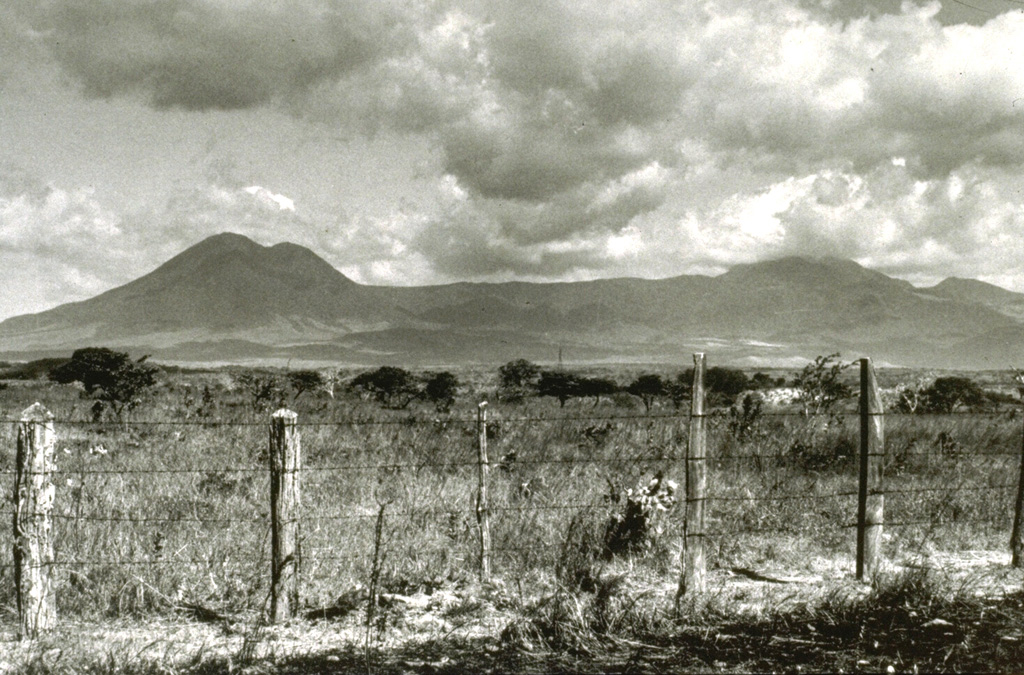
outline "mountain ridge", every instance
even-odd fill
[[[135,280],[86,300],[0,321],[0,357],[59,355],[82,346],[98,345],[145,351],[165,360],[215,360],[298,357],[361,363],[432,363],[491,362],[520,357],[549,360],[563,348],[579,360],[676,360],[687,351],[716,352],[718,362],[788,362],[838,350],[866,355],[897,364],[934,367],[1006,367],[1024,358],[1024,295],[979,281],[951,279],[924,289],[845,259],[789,257],[735,266],[720,276],[684,275],[654,280],[626,277],[578,282],[469,282],[413,287],[360,285],[307,248],[286,242],[265,247],[240,234],[222,233],[197,243]]]

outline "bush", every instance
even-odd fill
[[[127,353],[116,352],[106,348],[85,348],[74,351],[71,360],[50,371],[50,379],[60,383],[82,382],[87,394],[98,400],[100,406],[93,411],[99,413],[104,405],[109,405],[118,416],[138,405],[144,393],[154,385],[159,368],[145,362],[148,357],[144,356],[134,362]]]
[[[248,394],[250,407],[254,413],[265,412],[268,408],[276,405],[283,406],[285,394],[284,387],[278,377],[270,373],[264,373],[253,371],[248,371],[234,374],[233,378],[236,384]]]
[[[526,359],[519,359],[507,363],[499,369],[499,381],[498,400],[509,402],[520,402],[528,395],[534,392],[540,375],[540,368]]]
[[[375,370],[363,373],[354,378],[350,384],[350,388],[363,391],[371,396],[386,408],[395,409],[404,409],[415,399],[421,395],[415,378],[410,372],[398,367],[383,366]]]
[[[293,397],[296,399],[304,393],[308,391],[314,391],[323,388],[325,382],[324,378],[320,372],[313,370],[300,370],[298,371],[290,372],[287,377],[288,383],[293,393]]]
[[[561,408],[571,398],[580,395],[580,380],[576,375],[561,370],[543,371],[537,384],[537,396],[550,396],[558,399]]]
[[[424,387],[424,393],[428,401],[434,404],[437,411],[443,413],[448,413],[455,402],[459,382],[455,375],[449,372],[440,372],[429,378]]]
[[[952,376],[937,378],[933,384],[921,391],[921,409],[928,412],[945,413],[951,413],[962,407],[976,408],[982,406],[986,400],[985,392],[978,385],[968,378]]]
[[[647,412],[650,412],[652,406],[655,399],[662,396],[666,393],[666,385],[660,376],[656,374],[643,374],[638,377],[628,386],[627,391],[641,399]]]
[[[659,513],[666,512],[675,505],[677,486],[675,482],[665,479],[660,471],[647,484],[626,491],[622,512],[612,515],[607,525],[605,535],[605,557],[630,553],[635,553],[645,549],[650,543],[650,534],[657,531],[655,520]]]
[[[852,391],[848,384],[841,381],[842,373],[853,364],[839,362],[839,352],[825,356],[818,356],[813,362],[806,365],[794,381],[794,385],[799,391],[798,401],[802,404],[804,415],[829,413],[836,404],[852,395]]]
[[[584,377],[579,379],[578,388],[578,395],[581,397],[593,397],[595,406],[599,403],[602,396],[612,396],[620,390],[617,383],[610,379],[606,378],[598,378]]]

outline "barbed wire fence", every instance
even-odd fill
[[[796,565],[815,555],[856,561],[857,577],[870,579],[884,559],[920,559],[930,553],[976,547],[1014,551],[1013,564],[1020,563],[1022,418],[1015,413],[898,414],[881,410],[876,397],[875,408],[809,417],[787,411],[765,411],[753,420],[696,406],[669,414],[614,414],[520,415],[515,407],[433,418],[306,420],[289,415],[288,432],[270,433],[283,414],[262,421],[174,420],[116,423],[54,418],[39,405],[3,424],[1,477],[15,485],[7,513],[15,527],[0,530],[0,547],[15,554],[0,565],[7,607],[16,607],[21,634],[29,637],[52,629],[58,613],[126,615],[180,609],[223,617],[233,611],[260,611],[279,621],[296,615],[332,616],[348,589],[374,585],[405,593],[461,580],[532,579],[562,568],[579,542],[568,537],[573,528],[589,530],[600,558],[624,554],[662,575],[678,577],[681,595],[702,592],[706,570],[752,567],[767,560]],[[703,400],[703,360],[695,370],[693,401]],[[272,491],[282,480],[293,481],[288,489]]]

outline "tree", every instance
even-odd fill
[[[956,376],[936,378],[935,382],[921,391],[921,403],[920,408],[927,412],[951,413],[962,407],[976,407],[982,405],[986,398],[984,391],[974,382],[968,378]]]
[[[147,355],[133,361],[128,354],[104,348],[91,347],[76,350],[69,361],[51,370],[49,374],[50,379],[60,383],[81,382],[88,394],[104,405],[109,405],[119,418],[123,412],[133,409],[139,404],[144,393],[155,384],[159,368],[146,362]]]
[[[717,366],[708,369],[705,374],[705,389],[713,404],[722,404],[731,405],[738,395],[750,387],[750,381],[742,370]],[[689,368],[677,375],[674,381],[666,382],[666,393],[672,400],[676,408],[681,407],[682,402],[690,397],[694,372],[694,368]]]
[[[440,413],[448,413],[454,404],[459,384],[456,376],[449,372],[441,372],[435,374],[426,381],[424,391],[426,398],[435,405],[436,410]]]
[[[691,397],[692,383],[694,372],[691,368],[677,374],[675,378],[665,383],[665,393],[671,400],[675,408],[678,409],[682,407],[683,402]]]
[[[363,391],[371,396],[386,408],[397,409],[404,409],[415,399],[422,395],[415,378],[410,372],[398,367],[383,366],[375,370],[363,373],[354,378],[350,384],[350,388]]]
[[[647,412],[649,413],[655,399],[666,394],[666,386],[660,375],[654,374],[642,374],[635,379],[627,388],[628,393],[632,394],[641,398]]]
[[[574,374],[562,370],[542,371],[537,386],[537,396],[550,396],[558,399],[561,407],[572,397],[579,396],[580,386],[579,378]]]
[[[741,370],[731,368],[714,366],[708,369],[706,373],[706,386],[709,391],[731,402],[740,394],[750,387],[750,382],[745,373]]]
[[[507,363],[499,368],[499,384],[498,399],[513,402],[520,401],[535,390],[540,373],[539,367],[528,360],[518,359]]]
[[[599,403],[602,396],[610,396],[619,391],[619,387],[616,382],[608,378],[588,377],[581,377],[578,383],[578,395],[582,397],[593,397],[595,407]]]
[[[305,392],[317,390],[323,388],[324,384],[324,378],[322,374],[315,370],[300,370],[287,373],[287,378],[290,388],[292,389],[295,400]]]
[[[269,407],[273,405],[284,405],[285,390],[280,380],[275,374],[253,371],[245,371],[233,375],[234,382],[249,395],[250,407],[254,413],[264,412]]]
[[[839,352],[825,356],[818,355],[812,363],[808,363],[794,381],[794,385],[798,390],[797,400],[802,404],[804,415],[828,413],[839,401],[850,397],[852,393],[850,386],[841,381],[842,373],[853,364],[839,362]]]

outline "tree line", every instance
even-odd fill
[[[343,383],[336,372],[306,369],[281,372],[246,370],[231,372],[235,386],[244,392],[254,412],[293,401],[306,394],[321,391],[333,397],[339,387],[390,409],[405,409],[417,400],[433,405],[438,412],[448,412],[456,402],[462,383],[449,371],[418,374],[396,366],[383,366],[360,373]],[[518,403],[530,398],[554,398],[562,408],[573,399],[592,401],[595,406],[604,398],[626,395],[639,399],[648,413],[660,400],[679,408],[690,398],[694,369],[685,369],[672,376],[643,372],[624,384],[608,377],[591,376],[564,368],[544,368],[523,358],[502,365],[497,372],[496,399],[506,403]],[[119,417],[137,407],[156,382],[162,369],[143,358],[133,359],[126,353],[92,346],[74,351],[70,359],[47,359],[11,366],[0,372],[2,379],[35,379],[42,376],[59,383],[81,382],[85,395],[95,400],[93,412],[97,418],[108,412]],[[841,361],[838,353],[816,357],[789,381],[760,372],[748,377],[741,369],[715,366],[705,372],[705,385],[709,406],[757,406],[756,391],[789,386],[795,393],[794,403],[800,404],[805,414],[823,414],[854,393],[843,373],[854,364]],[[893,411],[909,413],[946,413],[1017,401],[1013,397],[986,391],[968,377],[948,376],[894,388],[888,404]],[[213,397],[208,388],[203,393],[204,400]],[[736,401],[746,391],[750,400]]]

